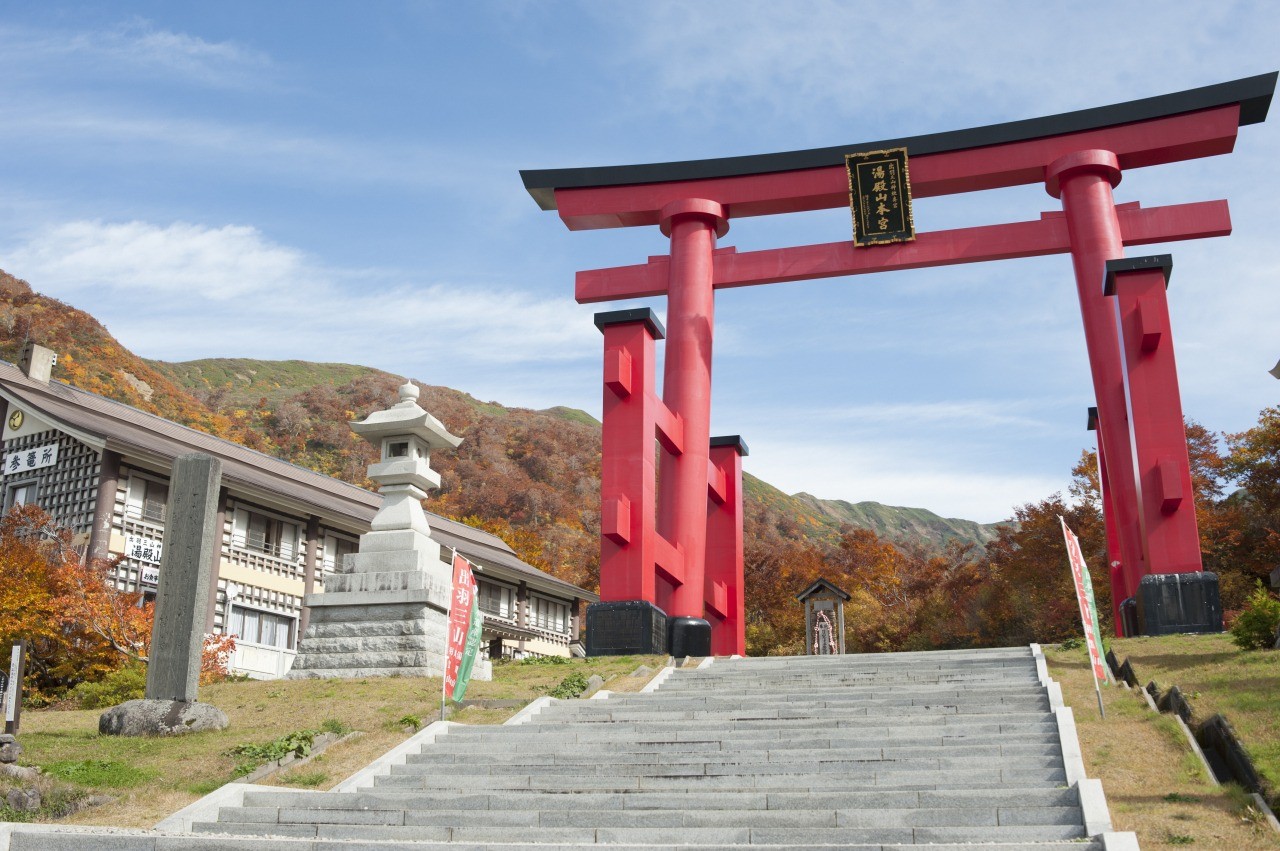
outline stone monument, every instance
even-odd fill
[[[195,453],[178,457],[173,466],[163,542],[163,552],[148,663],[145,699],[128,701],[101,714],[99,724],[100,733],[115,735],[164,735],[226,728],[229,719],[218,708],[197,701],[205,618],[213,556],[221,530],[216,528],[218,490],[221,478],[221,462],[209,455]]]
[[[383,501],[367,533],[360,537],[358,552],[348,556],[326,580],[324,591],[307,594],[303,603],[311,609],[310,621],[288,678],[391,676],[440,676],[444,673],[446,632],[452,580],[451,564],[442,561],[440,545],[430,537],[430,529],[421,504],[428,490],[439,486],[440,476],[429,467],[431,450],[456,447],[462,440],[417,404],[419,389],[410,382],[399,387],[399,403],[351,425],[354,431],[380,450],[380,461],[370,466],[368,476],[379,485]],[[472,678],[485,681],[491,677],[491,668],[486,662],[477,664]]]

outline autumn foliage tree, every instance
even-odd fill
[[[104,563],[84,565],[72,545],[70,532],[55,525],[45,513],[35,506],[16,506],[0,519],[0,648],[24,638],[28,640],[29,687],[35,695],[55,696],[82,681],[95,681],[131,659],[143,658],[150,636],[151,606],[140,606],[140,595],[117,591],[105,582]]]

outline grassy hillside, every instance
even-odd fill
[[[368,367],[345,364],[319,363],[298,360],[270,361],[235,358],[217,358],[175,363],[150,360],[145,362],[183,387],[198,398],[218,398],[226,404],[237,406],[254,403],[263,398],[277,402],[318,385],[340,386],[360,377],[386,374]]]
[[[841,500],[825,500],[803,492],[793,496],[797,502],[838,525],[845,524],[874,531],[880,536],[897,542],[926,541],[939,549],[954,539],[983,546],[995,538],[999,524],[982,524],[968,520],[942,517],[927,509],[891,506],[871,501],[852,503]]]

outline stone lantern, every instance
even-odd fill
[[[384,503],[372,521],[372,532],[409,532],[393,538],[384,536],[380,541],[395,542],[415,540],[413,534],[429,535],[429,527],[420,503],[430,490],[440,486],[440,476],[430,466],[430,454],[433,449],[456,448],[461,442],[461,438],[450,434],[441,422],[416,404],[421,392],[416,385],[408,382],[399,388],[399,402],[388,409],[372,413],[363,421],[350,423],[352,430],[380,450],[380,461],[368,467],[368,477],[378,484]],[[439,546],[428,538],[427,549],[434,547],[434,560],[439,561]],[[367,535],[362,537],[360,551],[364,553]]]
[[[398,403],[351,425],[352,430],[379,449],[379,461],[369,466],[368,477],[378,484],[383,503],[371,522],[371,531],[361,536],[358,552],[345,558],[338,572],[327,578],[324,592],[305,595],[304,605],[311,607],[311,618],[289,677],[363,677],[373,675],[442,676],[445,663],[445,640],[452,582],[451,566],[441,560],[440,545],[430,537],[430,528],[421,504],[430,490],[440,485],[440,475],[429,467],[432,450],[456,447],[462,440],[417,404],[419,389],[410,382],[400,386]],[[477,664],[473,677],[478,680],[489,679],[488,663]]]

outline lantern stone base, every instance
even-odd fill
[[[310,621],[288,678],[362,678],[371,676],[440,677],[444,670],[447,615],[440,607],[428,602],[430,592],[424,590],[332,592],[307,596],[305,604],[311,607]],[[472,677],[477,680],[491,680],[491,665],[478,659]]]

